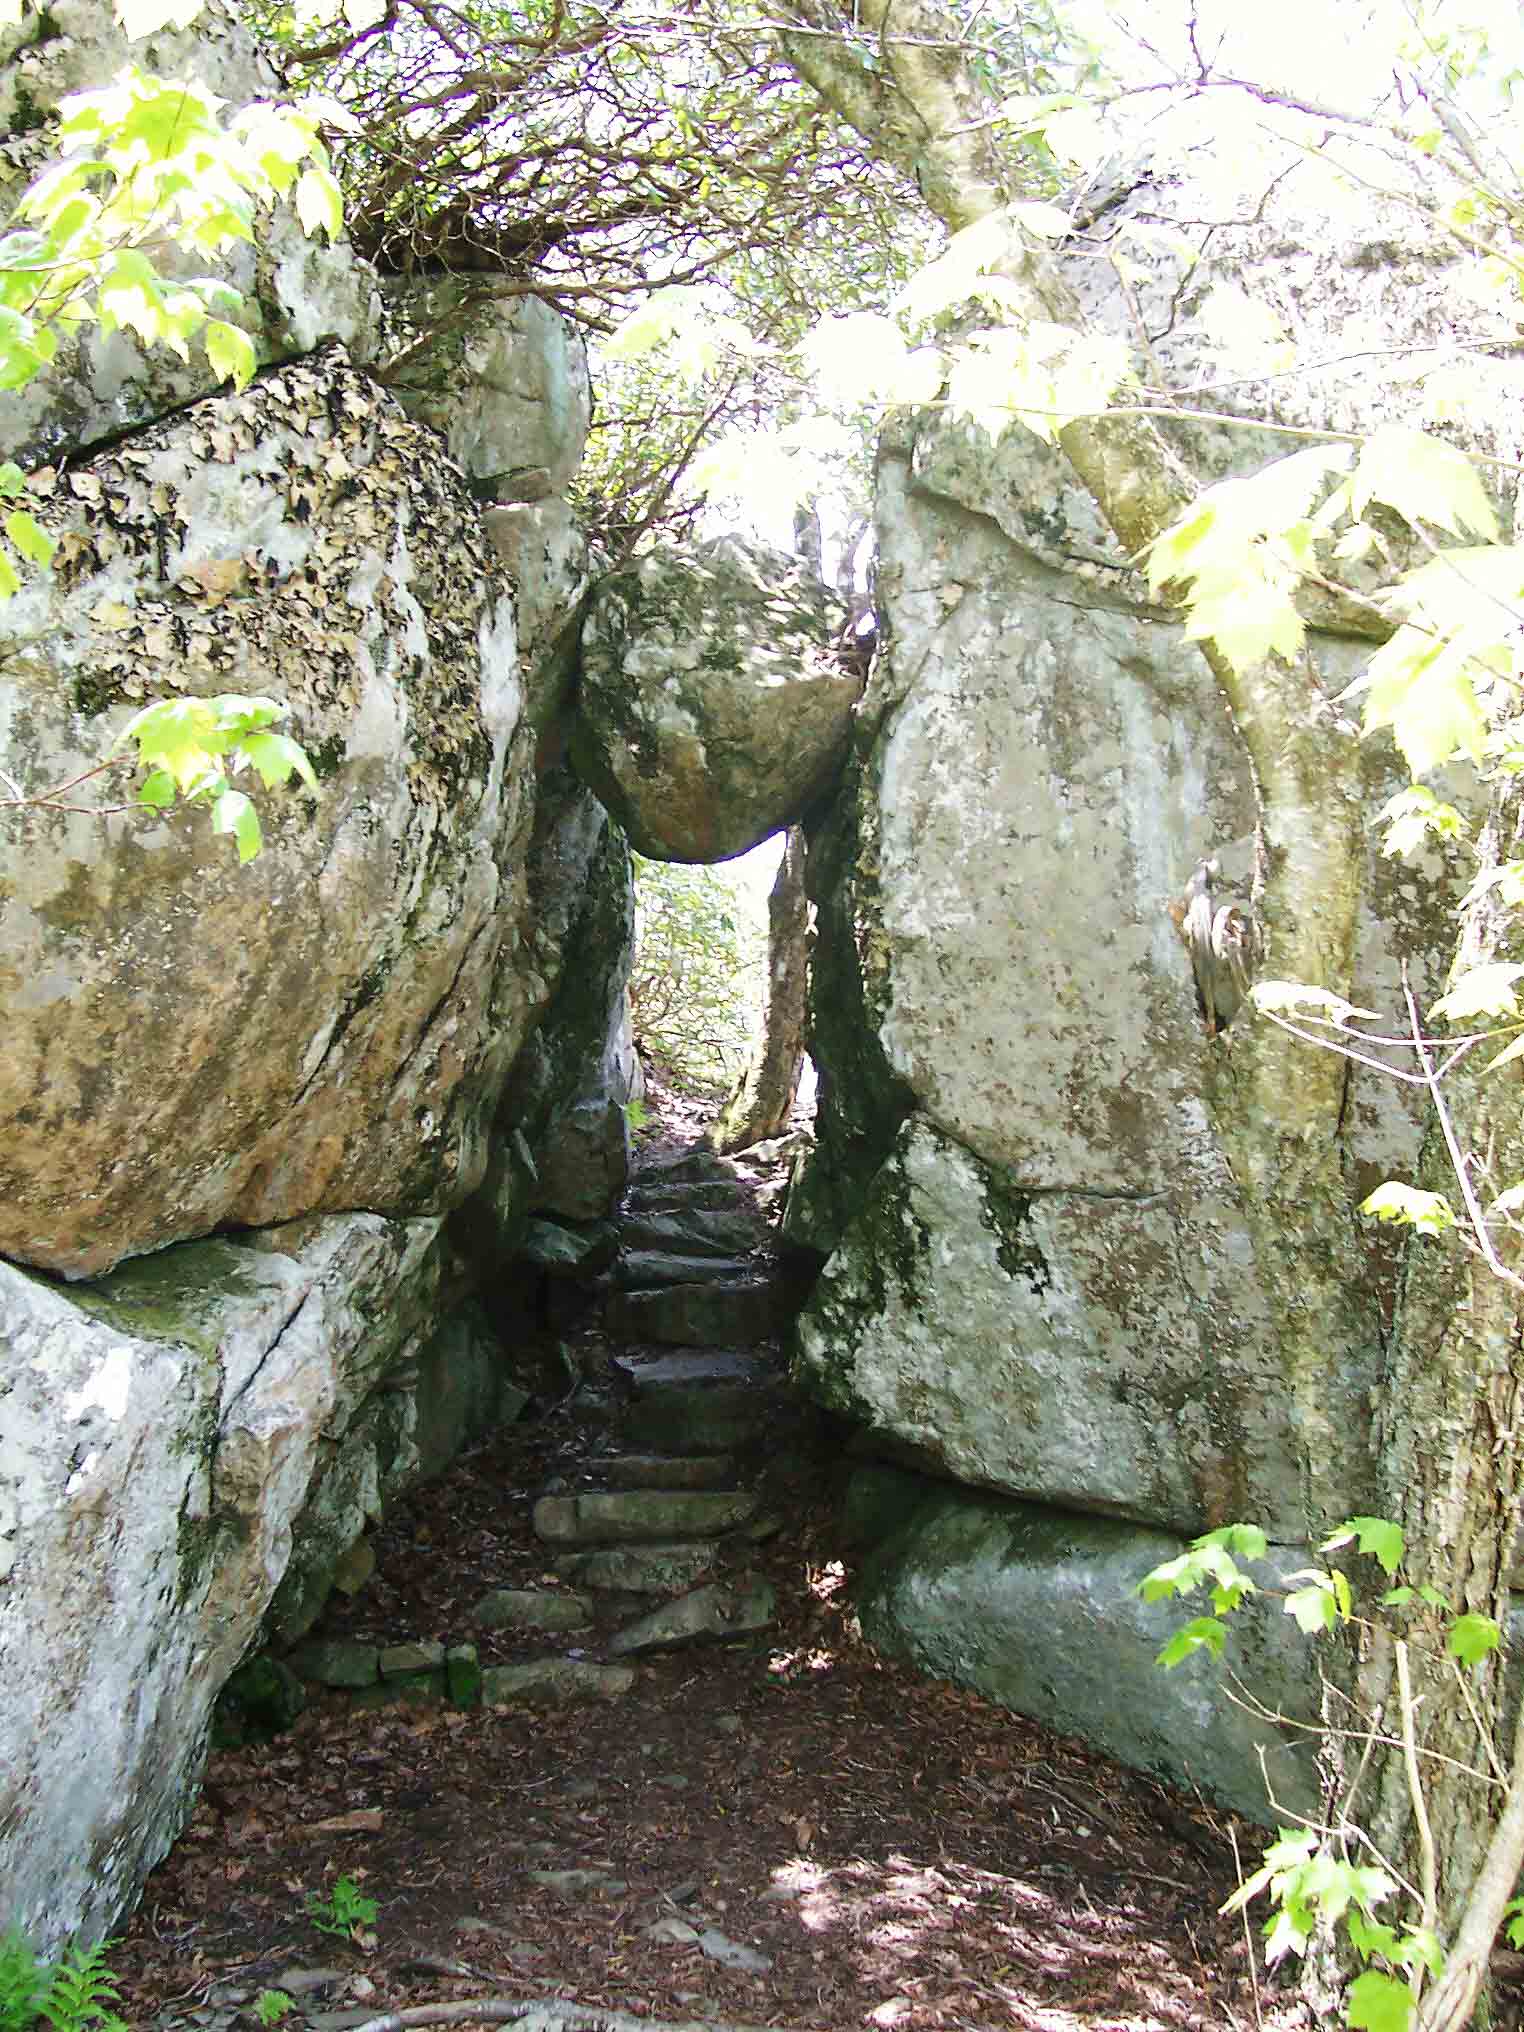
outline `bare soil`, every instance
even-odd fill
[[[830,1502],[836,1443],[828,1432],[776,1462],[764,1490],[788,1528],[747,1557],[778,1589],[779,1623],[760,1637],[641,1662],[633,1691],[614,1700],[554,1708],[366,1708],[337,1693],[320,1696],[290,1733],[265,1745],[214,1753],[199,1805],[114,1953],[128,2023],[253,2024],[246,2005],[295,1970],[333,1972],[299,1998],[302,2012],[366,2014],[494,1994],[554,1996],[668,2020],[706,2019],[793,2028],[1019,2028],[1019,2032],[1153,2032],[1153,2028],[1287,2028],[1302,2021],[1282,1981],[1258,1969],[1241,1920],[1218,1911],[1262,1846],[1262,1834],[949,1684],[928,1681],[877,1657],[856,1634],[849,1569],[834,1541]],[[378,1573],[359,1597],[329,1610],[321,1634],[479,1642],[485,1663],[578,1640],[487,1636],[471,1627],[469,1607],[487,1588],[547,1584],[546,1552],[529,1529],[533,1496],[603,1443],[563,1412],[503,1432],[391,1515],[377,1537]],[[343,1875],[379,1904],[375,1927],[350,1940],[316,1932],[305,1905]],[[766,1969],[732,1967],[704,1952],[697,1934],[765,1956]],[[533,1877],[565,1870],[591,1874],[550,1884]]]

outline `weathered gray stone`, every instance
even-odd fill
[[[514,502],[563,491],[580,461],[591,414],[591,393],[584,346],[569,325],[550,307],[534,297],[501,298],[474,275],[387,279],[383,285],[393,325],[396,353],[408,349],[407,363],[388,375],[388,384],[411,418],[442,433],[452,458],[484,490]]]
[[[145,696],[279,689],[323,780],[320,800],[263,792],[265,851],[243,867],[202,808],[100,819],[55,809],[20,815],[0,835],[0,982],[8,1040],[0,1071],[0,1251],[76,1278],[219,1225],[258,1226],[320,1210],[444,1211],[481,1178],[490,1111],[545,984],[518,957],[532,778],[510,598],[476,528],[476,511],[449,465],[378,389],[331,349],[178,414],[71,468],[68,485],[37,505],[61,543],[62,568],[32,575],[0,614],[0,766],[35,788],[95,765]]]
[[[634,1670],[627,1666],[607,1665],[585,1660],[548,1658],[521,1664],[485,1668],[482,1675],[482,1700],[485,1705],[510,1704],[517,1701],[552,1702],[613,1698],[629,1690],[634,1682]]]
[[[734,1283],[745,1279],[752,1266],[743,1258],[670,1255],[659,1250],[626,1250],[620,1256],[614,1270],[613,1281],[617,1288],[629,1290],[649,1290],[676,1284],[715,1282]]]
[[[737,855],[799,817],[823,792],[840,760],[861,681],[845,674],[830,654],[844,621],[839,603],[788,555],[726,537],[701,545],[688,557],[654,553],[598,585],[583,621],[581,674],[570,748],[578,769],[644,853],[672,861],[711,862]]]
[[[674,1209],[663,1213],[625,1213],[619,1220],[620,1241],[625,1251],[651,1251],[676,1256],[736,1257],[755,1249],[765,1238],[766,1228],[748,1213],[696,1208],[689,1210]]]
[[[591,1620],[591,1606],[585,1598],[574,1593],[557,1593],[540,1590],[499,1589],[488,1593],[478,1601],[471,1612],[472,1621],[485,1629],[535,1629],[547,1631],[561,1631],[584,1628]]]
[[[547,1542],[558,1544],[598,1544],[656,1542],[687,1537],[708,1537],[734,1529],[747,1522],[757,1509],[759,1499],[751,1492],[634,1491],[543,1497],[534,1505],[533,1522],[536,1533]]]
[[[590,583],[590,554],[586,536],[566,500],[552,498],[540,502],[491,506],[483,512],[483,526],[516,591],[516,611],[521,649],[528,666],[528,713],[535,727],[544,728],[558,713],[575,675],[573,657],[556,653],[559,634],[572,626],[574,610]]]
[[[1200,1789],[1260,1821],[1272,1818],[1260,1777],[1259,1752],[1279,1800],[1291,1813],[1317,1812],[1316,1732],[1295,1728],[1319,1716],[1317,1651],[1273,1602],[1241,1610],[1232,1617],[1226,1664],[1261,1700],[1290,1718],[1285,1730],[1257,1721],[1226,1695],[1221,1668],[1201,1652],[1167,1672],[1154,1661],[1171,1632],[1202,1611],[1187,1600],[1145,1605],[1135,1591],[1145,1573],[1184,1550],[1183,1540],[1126,1524],[928,1486],[926,1498],[905,1526],[870,1557],[860,1576],[856,1599],[864,1633],[876,1646],[1053,1726],[1075,1732],[1125,1762]],[[1307,1548],[1299,1545],[1250,1570],[1263,1585],[1306,1562]]]
[[[624,1203],[629,1214],[654,1215],[680,1213],[689,1210],[734,1211],[742,1205],[740,1186],[734,1178],[662,1181],[658,1179],[632,1184]]]
[[[443,1668],[445,1660],[445,1646],[436,1640],[422,1640],[390,1646],[381,1650],[378,1660],[382,1680],[400,1679],[435,1674]]]
[[[576,1230],[545,1219],[530,1219],[520,1250],[526,1261],[554,1276],[585,1277],[606,1267],[613,1261],[618,1249],[618,1235],[612,1223],[596,1223]]]
[[[631,1655],[709,1641],[725,1641],[768,1627],[776,1618],[775,1590],[765,1581],[750,1579],[731,1583],[712,1583],[664,1604],[615,1633],[607,1647],[615,1655]]]
[[[380,1654],[376,1646],[345,1639],[317,1639],[303,1643],[289,1654],[287,1665],[304,1679],[329,1687],[353,1689],[374,1685],[380,1677]]]
[[[332,1571],[331,1584],[335,1591],[349,1597],[359,1594],[373,1576],[376,1568],[376,1556],[372,1540],[362,1535],[356,1539],[339,1558]]]
[[[105,1280],[65,1288],[0,1264],[6,1394],[0,1433],[0,1652],[15,1683],[50,1687],[46,1704],[0,1703],[0,1761],[10,1788],[0,1824],[0,1869],[12,1922],[44,1952],[70,1935],[107,1931],[174,1838],[194,1799],[213,1700],[256,1639],[324,1464],[363,1436],[373,1401],[395,1401],[384,1430],[401,1463],[409,1397],[386,1386],[407,1358],[437,1284],[437,1221],[390,1222],[373,1215],[350,1215],[171,1249],[127,1263]],[[363,1508],[336,1521],[327,1569],[365,1524]],[[354,1484],[379,1489],[381,1463]]]
[[[661,1289],[611,1293],[604,1312],[609,1333],[623,1339],[699,1348],[754,1344],[780,1331],[790,1315],[776,1286],[765,1281],[737,1281],[672,1285]]]
[[[711,1571],[717,1553],[714,1543],[698,1542],[622,1546],[556,1555],[552,1563],[557,1574],[580,1585],[609,1591],[642,1594],[666,1593],[691,1586]]]

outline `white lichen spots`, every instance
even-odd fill
[[[125,1414],[129,1400],[133,1373],[133,1358],[130,1348],[119,1346],[107,1351],[83,1385],[76,1391],[66,1393],[62,1400],[63,1415],[67,1422],[80,1420],[89,1409],[98,1407],[114,1422],[119,1422]]]

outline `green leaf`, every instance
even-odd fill
[[[21,581],[9,553],[0,545],[0,604],[9,599],[19,590]]]
[[[1346,2023],[1357,2032],[1408,2032],[1417,2008],[1417,1996],[1407,1981],[1378,1970],[1365,1970],[1350,1986],[1346,2002]]]
[[[1468,1666],[1477,1664],[1501,1644],[1501,1635],[1498,1625],[1493,1619],[1472,1613],[1458,1615],[1447,1637],[1447,1651],[1461,1663]]]
[[[262,839],[258,816],[251,801],[241,792],[229,788],[217,796],[213,804],[212,817],[213,831],[219,834],[232,833],[236,842],[240,863],[246,863],[256,857],[261,849]]]
[[[1384,1592],[1379,1599],[1379,1605],[1384,1607],[1397,1606],[1405,1606],[1415,1598],[1415,1590],[1410,1586],[1402,1585]]]
[[[238,753],[255,767],[267,788],[275,788],[287,782],[292,775],[298,775],[315,794],[319,788],[317,779],[306,753],[297,742],[281,734],[256,731],[241,740]]]
[[[1402,1528],[1389,1520],[1358,1515],[1347,1520],[1320,1544],[1319,1551],[1331,1551],[1353,1541],[1360,1553],[1375,1557],[1389,1576],[1395,1574],[1402,1560],[1405,1542]]]
[[[297,183],[295,201],[299,220],[304,230],[310,237],[320,229],[332,240],[337,239],[342,230],[343,218],[342,196],[338,185],[331,173],[319,166],[306,168]]]
[[[1454,1211],[1443,1195],[1389,1181],[1376,1189],[1360,1203],[1360,1212],[1385,1221],[1411,1224],[1422,1234],[1436,1236],[1456,1226]]]
[[[145,780],[138,791],[139,802],[153,809],[165,809],[173,805],[176,795],[175,779],[165,770],[156,768]]]
[[[1199,1537],[1193,1542],[1196,1548],[1219,1547],[1235,1557],[1250,1560],[1262,1560],[1268,1551],[1268,1540],[1263,1530],[1256,1525],[1239,1523],[1220,1527]]]
[[[0,465],[0,498],[8,499],[18,497],[25,489],[26,477],[21,468],[13,462],[8,461]]]
[[[220,320],[213,320],[206,324],[204,336],[208,359],[213,371],[219,379],[231,379],[237,389],[243,388],[253,376],[257,362],[255,347],[249,336],[237,327]]]
[[[1395,424],[1381,427],[1364,443],[1352,480],[1352,511],[1358,520],[1373,497],[1382,501],[1414,525],[1425,522],[1460,536],[1473,534],[1495,543],[1500,534],[1496,516],[1473,463],[1453,446],[1421,430]]]
[[[1329,1576],[1318,1574],[1311,1586],[1292,1592],[1283,1605],[1284,1612],[1292,1616],[1305,1634],[1314,1634],[1334,1627],[1338,1619],[1335,1592]]]
[[[20,554],[30,562],[44,568],[50,563],[56,549],[55,541],[36,521],[27,510],[14,510],[6,518],[4,526],[8,539]]]
[[[1442,1016],[1452,1023],[1464,1022],[1479,1016],[1519,1016],[1520,1010],[1513,986],[1524,974],[1524,964],[1492,963],[1469,969],[1448,992],[1431,1006],[1430,1017]]]
[[[1223,1622],[1214,1617],[1196,1619],[1175,1632],[1157,1655],[1155,1664],[1169,1670],[1199,1650],[1205,1649],[1214,1656],[1220,1656],[1225,1645],[1226,1631]]]

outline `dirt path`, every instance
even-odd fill
[[[1251,1858],[1257,1834],[959,1690],[883,1664],[858,1639],[827,1500],[840,1439],[806,1418],[761,1460],[761,1506],[785,1528],[743,1546],[747,1576],[776,1590],[776,1621],[738,1640],[635,1659],[633,1685],[620,1696],[557,1706],[375,1706],[342,1691],[322,1693],[289,1733],[267,1744],[215,1753],[192,1825],[157,1873],[115,1956],[130,2025],[247,2027],[257,1992],[280,1986],[297,1998],[286,2024],[339,2032],[385,2010],[497,1994],[554,1996],[665,2020],[717,2020],[800,2028],[1020,2028],[1020,2032],[1122,2032],[1294,2025],[1295,2010],[1260,1983],[1256,2006],[1241,1925],[1216,1911],[1235,1884],[1232,1834]],[[375,1645],[476,1640],[486,1666],[528,1656],[524,1635],[475,1627],[472,1610],[486,1590],[563,1588],[530,1514],[546,1483],[575,1491],[608,1435],[568,1407],[502,1434],[390,1517],[377,1539],[377,1575],[353,1601],[330,1606],[321,1634]],[[323,1935],[305,1913],[343,1875],[379,1905],[375,1924],[353,1940]],[[595,1377],[613,1352],[592,1323],[578,1332],[578,1363]],[[603,1629],[557,1642],[602,1658]]]

